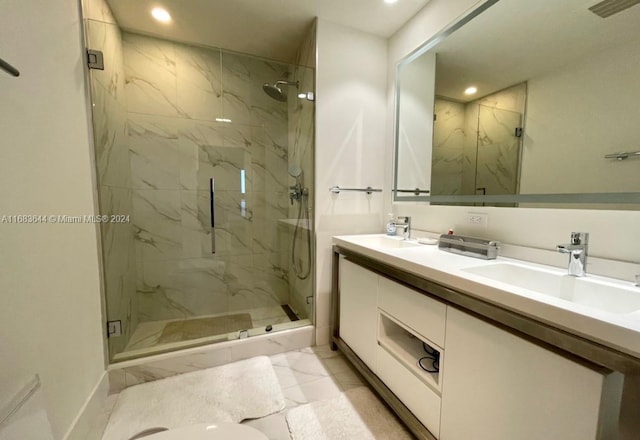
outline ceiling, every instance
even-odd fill
[[[474,100],[510,86],[548,73],[583,59],[591,53],[600,52],[618,45],[640,39],[640,4],[605,19],[597,16],[587,9],[600,0],[501,0],[454,33],[433,49],[437,55],[436,94],[463,102]],[[472,85],[478,87],[478,93],[470,97],[463,94],[465,88]]]
[[[394,4],[388,4],[381,0],[135,0],[107,0],[120,26],[124,29],[140,33],[153,35],[176,41],[223,48],[288,62],[293,60],[297,48],[316,17],[386,38],[390,37],[421,9],[427,4],[429,0],[399,0]],[[161,6],[169,11],[173,19],[169,24],[158,23],[150,15],[151,8]]]

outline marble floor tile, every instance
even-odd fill
[[[285,418],[285,412],[281,412],[266,417],[250,420],[244,422],[242,423],[259,430],[267,436],[271,440],[290,440],[291,436]]]
[[[342,392],[358,386],[366,386],[365,381],[340,352],[331,350],[328,345],[304,348],[270,356],[271,362],[275,370],[286,401],[286,409],[266,417],[241,422],[257,429],[262,432],[271,440],[291,440],[285,417],[287,411],[299,405],[336,397]],[[110,400],[107,410],[113,407],[114,400]],[[112,395],[110,399],[116,398]]]
[[[108,420],[117,400],[117,394],[109,395],[103,405],[102,409],[91,425],[87,438],[94,439],[101,438],[107,424]]]

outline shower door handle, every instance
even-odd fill
[[[215,212],[214,189],[214,179],[210,177],[210,189],[210,222],[211,244],[211,253],[214,254],[216,253],[215,232]]]

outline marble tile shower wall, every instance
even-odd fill
[[[121,33],[108,7],[95,1],[93,6],[97,20],[85,20],[86,37],[89,48],[100,50],[104,53],[105,70],[91,70],[91,89],[93,104],[94,136],[95,154],[99,191],[100,213],[106,215],[124,215],[133,216],[133,209],[129,161],[129,151],[127,137],[127,112],[125,90],[125,81]],[[108,339],[110,353],[117,353],[123,350],[138,321],[136,290],[136,259],[133,239],[134,235],[133,223],[106,223],[101,225],[104,277],[107,313],[108,318],[121,320],[123,325],[123,337]]]
[[[504,133],[505,122],[504,118],[513,119],[505,112],[512,112],[524,114],[526,98],[526,84],[522,83],[471,102],[465,105],[465,133],[463,167],[463,194],[474,194],[476,186],[483,186],[494,189],[492,193],[511,193],[517,185],[517,162],[519,158],[519,140],[511,138],[509,142],[496,142],[494,147],[491,139],[495,137],[508,138],[510,133]],[[480,185],[476,185],[476,169],[478,169],[483,181]],[[478,156],[478,143],[489,147],[482,150],[483,154]],[[481,105],[484,109],[481,115]]]
[[[434,125],[434,132],[432,162],[432,179],[431,192],[435,195],[447,195],[462,194],[462,177],[465,134],[464,124],[465,120],[465,105],[462,103],[436,98],[434,107],[436,118]]]
[[[307,210],[307,219],[313,219],[314,195],[313,187],[314,177],[314,121],[315,115],[313,102],[303,99],[298,99],[291,95],[288,102],[289,111],[288,127],[289,139],[288,164],[300,166],[303,173],[304,184],[309,190]],[[289,264],[289,295],[290,305],[303,318],[311,318],[313,304],[306,300],[313,295],[313,286],[314,260],[313,256],[308,262],[307,253],[308,245],[305,236],[306,230],[299,230],[297,239],[299,255],[302,259],[302,266],[303,270],[310,266],[310,275],[305,279],[299,279],[293,269],[293,265]],[[315,91],[315,65],[316,27],[315,21],[307,33],[296,53],[293,80],[299,82],[299,92]],[[289,262],[294,228],[287,228],[288,236],[286,247],[282,250]],[[302,223],[308,229],[311,236],[311,256],[315,255],[313,221]],[[299,213],[299,204],[290,204],[288,215],[290,219],[296,219]],[[296,181],[290,177],[288,185],[293,185]]]
[[[288,217],[287,171],[289,154],[287,105],[271,99],[261,90],[262,83],[291,78],[292,66],[216,49],[195,47],[123,32],[123,44],[125,65],[128,135],[137,263],[137,285],[140,321],[182,318],[288,303],[288,261],[280,246],[287,236],[277,220]],[[216,214],[216,255],[211,254],[209,183],[211,177],[215,178]],[[217,122],[216,118],[230,119],[233,123]],[[241,169],[247,175],[243,186],[241,182]]]
[[[514,192],[517,185],[517,176],[520,141],[513,136],[513,129],[521,125],[520,116],[524,111],[524,103],[526,96],[526,86],[522,84],[465,104],[440,98],[435,100],[435,110],[437,117],[434,127],[433,162],[432,169],[432,194],[475,194],[475,187],[486,187],[488,194],[509,194]]]

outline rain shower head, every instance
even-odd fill
[[[272,98],[278,101],[285,102],[287,101],[287,95],[280,86],[294,86],[297,88],[299,85],[299,81],[293,82],[280,80],[274,84],[264,83],[262,87],[265,92]]]

